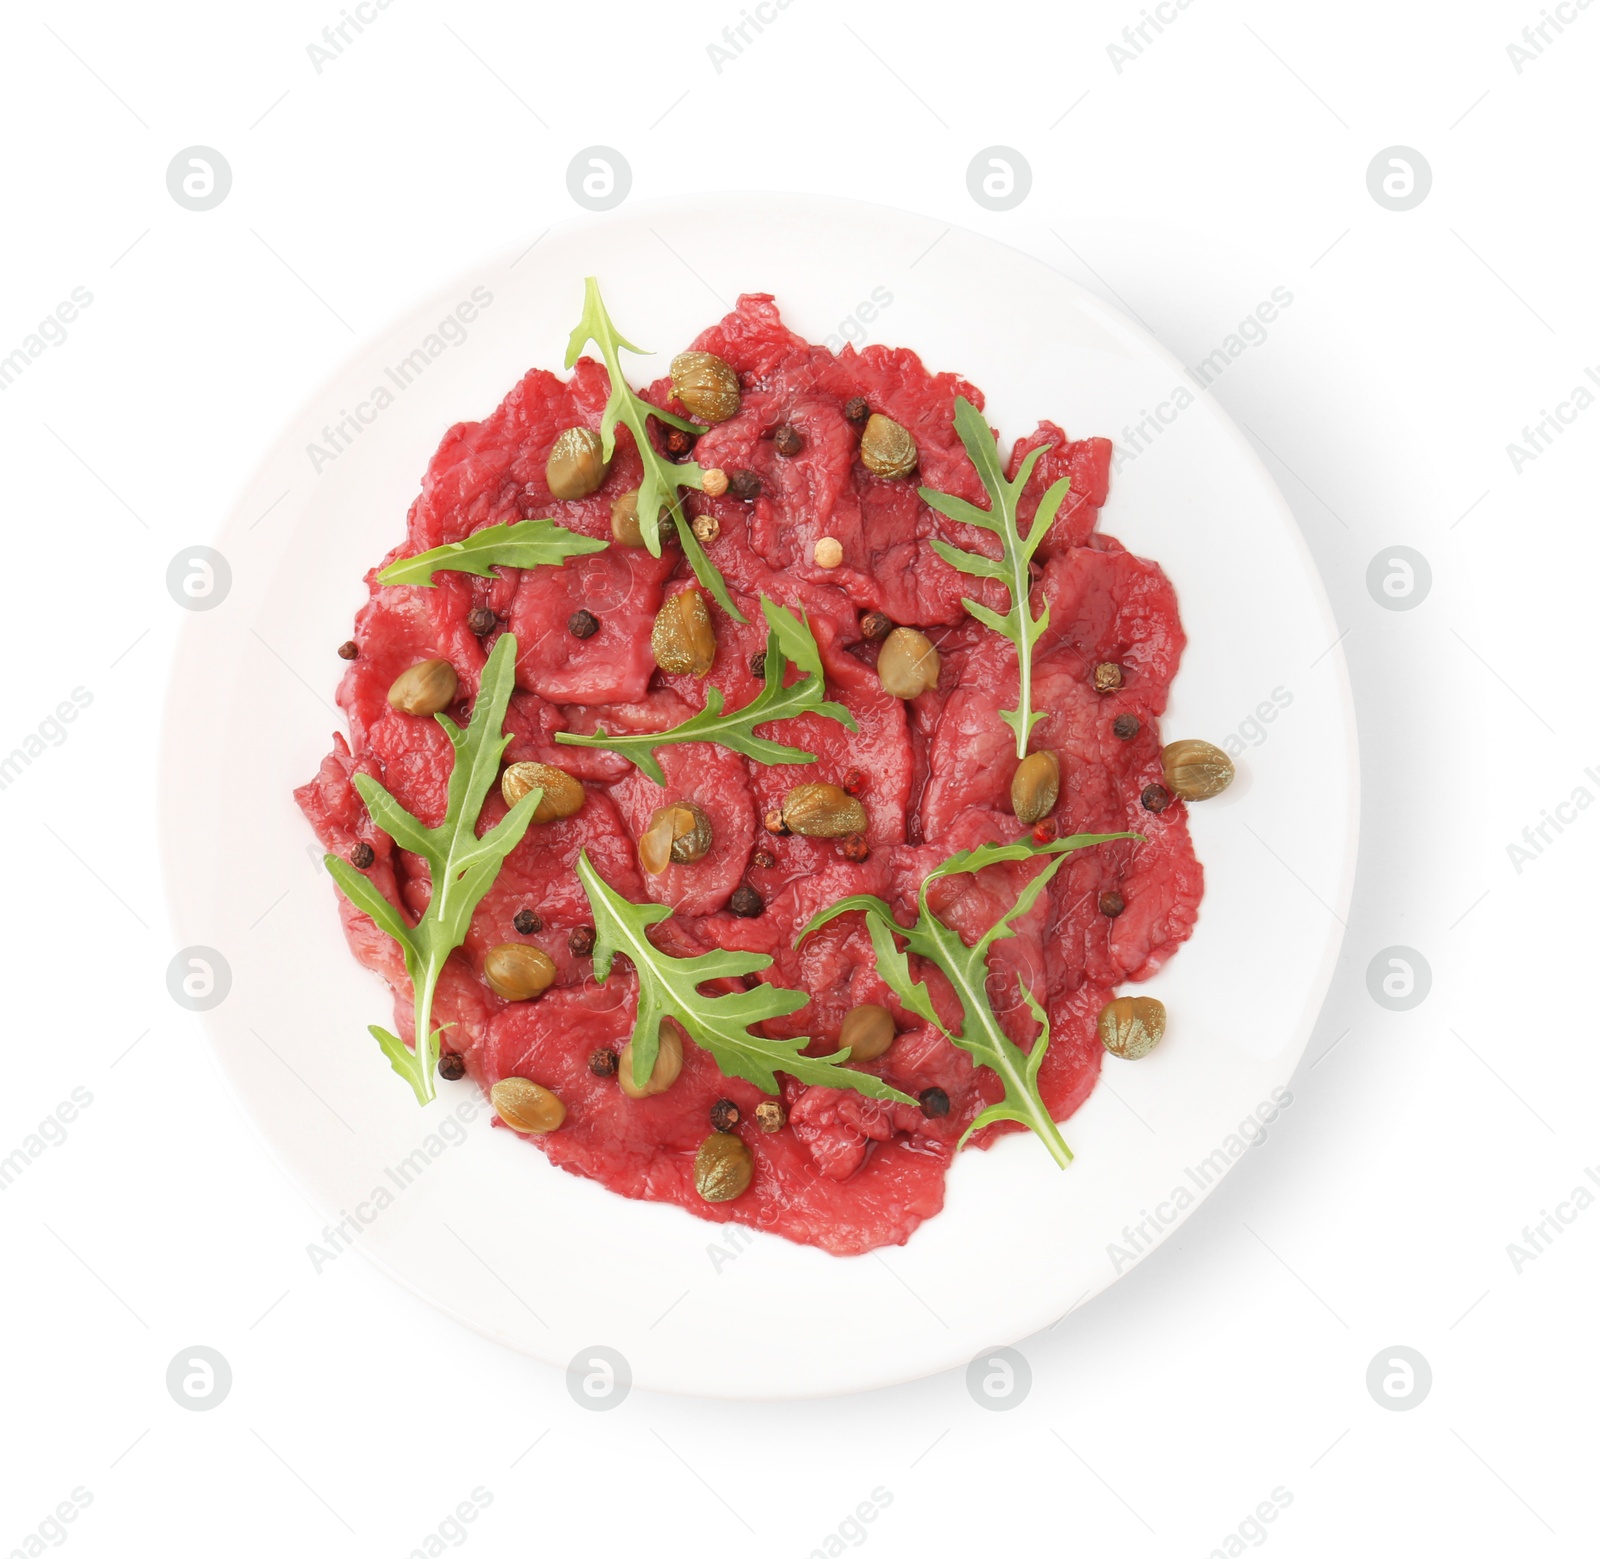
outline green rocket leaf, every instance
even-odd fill
[[[805,1083],[855,1090],[874,1098],[915,1105],[916,1101],[872,1074],[845,1067],[848,1050],[816,1058],[801,1054],[809,1038],[769,1039],[750,1033],[750,1024],[792,1014],[810,1001],[805,993],[764,983],[723,995],[706,995],[699,989],[705,982],[757,973],[771,966],[771,956],[723,949],[681,959],[669,955],[649,941],[647,928],[671,917],[670,907],[654,903],[636,905],[622,898],[598,875],[584,851],[576,868],[589,899],[595,925],[594,974],[602,984],[608,978],[614,956],[620,953],[630,960],[639,980],[637,1015],[631,1038],[634,1080],[642,1085],[654,1070],[662,1018],[675,1018],[694,1042],[709,1052],[725,1076],[742,1078],[774,1096],[780,1091],[776,1073],[780,1070]]]
[[[562,566],[568,557],[606,550],[606,541],[580,535],[546,518],[485,527],[460,542],[443,545],[412,557],[398,559],[378,574],[379,585],[411,584],[432,587],[434,573],[448,570],[492,578],[495,565],[527,569],[545,565]]]
[[[957,852],[927,874],[918,891],[918,920],[909,928],[896,923],[889,905],[873,895],[853,895],[818,913],[799,934],[796,945],[828,922],[847,912],[862,911],[876,956],[879,974],[905,1007],[937,1026],[951,1042],[1002,1078],[1006,1097],[983,1111],[963,1134],[959,1147],[977,1130],[1001,1120],[1015,1121],[1036,1132],[1059,1165],[1065,1167],[1073,1157],[1039,1093],[1037,1079],[1049,1043],[1049,1024],[1041,1005],[1026,985],[1020,985],[1022,996],[1041,1030],[1027,1053],[1004,1032],[989,1000],[987,953],[996,941],[1014,934],[1014,924],[1035,902],[1071,852],[1117,839],[1141,837],[1130,833],[1072,835],[1041,847],[1024,842],[1007,845],[991,844]],[[1025,885],[1014,904],[970,947],[927,906],[928,885],[941,877],[976,872],[999,862],[1027,859],[1036,856],[1055,857]],[[963,1021],[955,1033],[938,1017],[925,983],[913,978],[907,953],[927,959],[947,977],[962,1007]]]
[[[658,452],[648,433],[647,418],[653,416],[677,428],[698,434],[705,431],[704,426],[681,418],[644,401],[628,386],[620,365],[620,351],[649,355],[620,336],[606,309],[595,277],[586,278],[584,312],[570,338],[564,366],[571,369],[591,341],[599,350],[610,377],[610,394],[601,419],[602,455],[609,461],[615,448],[615,427],[620,420],[631,430],[643,467],[636,508],[641,536],[653,557],[661,555],[657,521],[662,512],[670,514],[697,580],[735,621],[747,621],[732,601],[721,573],[708,557],[682,511],[679,489],[701,490],[703,469],[692,461],[676,464]]]
[[[710,741],[767,764],[796,764],[816,762],[815,755],[753,733],[756,725],[809,713],[825,715],[855,732],[857,724],[844,706],[824,699],[824,677],[819,650],[805,620],[762,596],[761,605],[771,631],[766,650],[763,691],[737,711],[725,712],[723,694],[716,687],[707,687],[705,708],[680,725],[658,733],[607,733],[603,727],[590,736],[558,731],[554,739],[561,744],[613,750],[628,758],[659,786],[667,783],[654,751],[666,745]],[[807,675],[787,687],[783,684],[786,659]]]
[[[995,440],[982,414],[963,397],[956,397],[954,426],[992,502],[986,511],[961,498],[924,487],[919,490],[924,502],[949,518],[978,527],[998,536],[1002,547],[1001,559],[963,549],[936,538],[929,543],[943,560],[969,575],[1000,580],[1009,590],[1010,608],[1002,615],[968,598],[962,604],[975,619],[1014,642],[1018,650],[1019,702],[1017,709],[1001,711],[1001,718],[1015,733],[1018,759],[1026,755],[1030,731],[1043,714],[1032,709],[1031,678],[1034,646],[1049,623],[1048,605],[1034,618],[1030,604],[1029,563],[1054,519],[1071,481],[1061,477],[1043,495],[1026,538],[1019,533],[1019,501],[1035,464],[1049,445],[1030,450],[1012,481],[1006,481]]]
[[[434,717],[447,733],[454,750],[445,817],[437,827],[426,827],[377,781],[359,773],[353,780],[374,821],[402,847],[424,857],[430,868],[433,896],[415,926],[369,879],[340,857],[325,854],[325,865],[346,897],[399,945],[414,990],[416,1046],[413,1052],[395,1035],[375,1025],[370,1028],[396,1072],[410,1084],[421,1105],[433,1098],[440,1032],[431,1027],[431,1010],[439,977],[451,953],[463,943],[473,911],[494,880],[504,859],[524,836],[543,792],[536,787],[520,799],[494,828],[479,837],[476,828],[486,794],[498,779],[500,760],[511,738],[502,728],[514,680],[516,641],[512,633],[501,634],[485,665],[468,727],[464,731],[441,713]]]

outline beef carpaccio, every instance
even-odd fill
[[[375,827],[351,781],[366,772],[430,826],[442,817],[452,749],[437,722],[394,710],[385,696],[399,673],[430,656],[448,658],[458,674],[460,724],[498,632],[513,631],[519,646],[505,760],[554,764],[583,781],[587,798],[575,816],[532,827],[508,858],[441,979],[433,1020],[481,1088],[518,1075],[554,1091],[567,1108],[561,1129],[530,1139],[556,1164],[629,1197],[675,1203],[703,1219],[744,1223],[844,1256],[903,1241],[940,1209],[957,1139],[1001,1090],[995,1076],[898,1003],[878,974],[861,915],[843,915],[795,949],[810,917],[850,893],[877,893],[910,922],[922,877],[957,849],[1023,836],[1009,800],[1016,741],[998,713],[1017,704],[1016,649],[965,612],[963,596],[1006,610],[1005,587],[958,573],[929,546],[935,536],[991,553],[995,539],[938,515],[917,496],[919,483],[988,504],[951,423],[957,395],[983,407],[981,392],[952,373],[931,372],[909,349],[824,350],[786,329],[770,296],[749,295],[693,343],[738,370],[740,410],[702,433],[692,455],[701,466],[756,473],[758,497],[688,495],[686,512],[719,522],[708,550],[749,624],[711,607],[718,649],[708,679],[661,673],[651,654],[651,625],[664,598],[693,579],[680,547],[621,547],[488,579],[441,571],[432,587],[370,585],[338,696],[350,726],[296,799],[330,852],[375,856],[366,876],[414,917],[429,903],[428,867]],[[1094,1021],[1119,984],[1147,979],[1191,932],[1203,886],[1180,799],[1153,813],[1140,795],[1163,778],[1158,724],[1185,641],[1172,588],[1160,569],[1096,529],[1108,488],[1111,444],[1042,423],[1011,449],[1009,471],[1044,444],[1021,508],[1025,523],[1050,483],[1069,475],[1071,490],[1035,558],[1035,603],[1050,607],[1034,668],[1035,745],[1060,757],[1059,832],[1136,831],[1145,837],[1078,851],[991,957],[990,999],[1008,1032],[1028,1049],[1037,1031],[1017,988],[1024,979],[1046,1007],[1053,1032],[1039,1087],[1056,1120],[1067,1118],[1094,1089],[1103,1053]],[[810,1005],[765,1029],[770,1036],[812,1035],[811,1054],[834,1052],[843,1015],[862,1002],[889,1007],[900,1033],[870,1069],[912,1097],[943,1089],[947,1114],[783,1078],[786,1125],[774,1133],[755,1128],[759,1089],[727,1077],[691,1042],[678,1081],[663,1094],[635,1100],[589,1066],[596,1049],[621,1050],[634,1022],[634,975],[622,959],[602,985],[582,949],[591,911],[574,869],[580,849],[623,898],[673,907],[656,937],[677,956],[719,947],[772,955],[764,979],[808,993]],[[640,459],[625,427],[605,484],[582,500],[555,500],[546,485],[546,459],[562,429],[598,426],[610,385],[605,368],[584,357],[568,380],[535,368],[486,420],[451,428],[430,464],[392,561],[506,522],[543,517],[609,543],[613,498],[639,484]],[[665,790],[616,752],[556,744],[556,732],[666,730],[700,709],[710,684],[736,709],[761,690],[750,661],[766,642],[760,595],[806,614],[827,674],[827,696],[852,712],[858,731],[813,714],[758,730],[817,755],[814,765],[764,765],[708,742],[660,748]],[[794,783],[849,779],[868,812],[865,860],[832,839],[771,835],[762,820]],[[874,611],[928,635],[942,659],[938,686],[906,702],[884,692],[861,620]],[[939,881],[929,902],[970,944],[1012,903],[1035,863],[1021,861]],[[732,1099],[755,1169],[747,1192],[711,1203],[696,1193],[692,1166],[714,1104]],[[635,843],[657,806],[690,798],[712,821],[714,845],[702,861],[644,873]],[[537,1001],[502,1001],[482,978],[485,953],[505,942],[532,942],[556,963],[556,981]],[[412,994],[396,944],[340,895],[344,930],[354,955],[393,985],[398,1033],[413,1041]],[[915,437],[919,470],[908,479],[880,479],[862,466],[859,397]],[[940,1012],[960,1010],[938,970],[921,968]],[[729,898],[745,884],[761,895],[760,914],[732,914]],[[814,544],[830,536],[843,546],[840,567],[817,565]],[[665,378],[641,393],[682,414]],[[1095,666],[1121,667],[1121,686],[1097,689]],[[486,800],[481,829],[505,814],[497,789]],[[600,624],[588,638],[568,629],[580,610]],[[525,909],[542,924],[525,937],[512,922]],[[985,1147],[1007,1123],[972,1138]]]

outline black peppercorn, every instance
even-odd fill
[[[709,1113],[710,1124],[715,1131],[728,1131],[738,1124],[741,1117],[739,1107],[731,1099],[721,1098],[713,1105]]]
[[[352,865],[359,870],[365,871],[374,864],[376,858],[374,848],[367,841],[358,841],[349,852],[349,858]]]
[[[864,835],[858,832],[845,836],[839,843],[839,850],[842,857],[850,862],[859,863],[869,859],[870,847]]]
[[[1099,912],[1110,918],[1114,918],[1120,915],[1125,907],[1125,901],[1122,895],[1113,889],[1099,894],[1098,904]]]
[[[496,615],[489,607],[479,606],[470,610],[466,620],[469,630],[478,637],[483,637],[493,630],[496,624]]]
[[[1141,805],[1150,812],[1158,814],[1165,810],[1172,798],[1169,792],[1160,784],[1151,784],[1143,789],[1140,797]]]
[[[847,420],[856,423],[864,422],[869,414],[870,408],[865,398],[859,395],[849,398],[844,404],[843,413]]]
[[[918,1093],[918,1099],[924,1114],[931,1118],[941,1118],[949,1115],[950,1101],[947,1092],[941,1088],[932,1087]]]
[[[354,639],[346,641],[339,646],[337,652],[340,658],[348,661],[356,659],[359,654],[359,647]]]
[[[784,425],[776,430],[773,441],[775,450],[780,456],[791,457],[799,454],[804,447],[804,437],[793,425]]]
[[[759,496],[762,490],[761,481],[757,473],[747,468],[739,468],[728,473],[728,494],[733,497],[742,501],[750,502]]]
[[[862,615],[859,623],[860,631],[865,639],[874,642],[882,641],[893,630],[894,624],[883,612],[872,611]]]
[[[667,453],[676,458],[683,458],[693,449],[697,436],[677,428],[669,428],[665,435],[664,446]]]
[[[616,1051],[602,1047],[593,1051],[588,1058],[588,1068],[593,1075],[600,1078],[609,1078],[616,1075],[618,1067],[618,1055]]]
[[[570,633],[581,641],[591,637],[599,630],[600,624],[598,618],[586,609],[579,609],[569,617],[567,626]]]
[[[593,926],[578,926],[570,931],[568,937],[569,952],[576,957],[586,957],[592,954],[595,943],[595,932]]]
[[[1131,740],[1138,732],[1140,728],[1140,722],[1135,716],[1129,713],[1118,714],[1114,721],[1112,729],[1116,737],[1123,741]]]
[[[541,917],[531,910],[524,908],[516,913],[513,919],[513,926],[520,935],[531,935],[543,930],[543,922]]]
[[[455,1052],[445,1052],[440,1055],[437,1065],[438,1076],[446,1080],[457,1080],[464,1076],[466,1069],[463,1057]]]
[[[764,901],[760,893],[748,884],[741,884],[731,895],[728,904],[730,912],[742,918],[753,918],[760,915],[764,908]]]

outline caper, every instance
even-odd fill
[[[1207,741],[1195,739],[1186,739],[1171,743],[1164,747],[1162,755],[1164,774],[1169,789],[1186,800],[1208,799],[1219,794],[1233,782],[1235,772],[1233,763],[1223,751]]]
[[[712,667],[716,651],[716,636],[705,601],[699,590],[691,587],[667,598],[657,613],[651,633],[651,648],[658,666],[665,672],[704,677]]]
[[[499,944],[485,955],[483,967],[484,977],[496,994],[509,1001],[522,1001],[537,997],[553,983],[557,971],[553,961],[539,948],[526,944]]]
[[[639,489],[633,488],[619,495],[613,502],[611,512],[611,527],[614,539],[621,545],[629,547],[643,547],[647,545],[637,511]],[[660,533],[659,515],[654,523],[656,534]]]
[[[637,1100],[663,1093],[675,1083],[681,1073],[683,1061],[683,1031],[674,1019],[665,1018],[661,1021],[656,1059],[648,1078],[642,1086],[635,1082],[633,1070],[633,1043],[631,1039],[624,1045],[618,1059],[617,1082],[628,1097]]]
[[[808,837],[837,838],[866,831],[867,816],[862,804],[837,785],[823,782],[802,784],[792,788],[783,798],[781,818],[788,831]]]
[[[676,356],[670,366],[672,393],[692,415],[713,424],[728,420],[739,411],[741,399],[738,375],[724,359],[712,353],[701,351],[687,351]]]
[[[586,793],[581,782],[565,771],[553,766],[535,762],[518,762],[507,768],[501,776],[501,794],[507,806],[513,806],[533,788],[538,787],[544,792],[532,815],[532,823],[539,824],[572,816],[585,805]]]
[[[1136,1059],[1147,1055],[1161,1040],[1165,1031],[1166,1011],[1162,1001],[1149,997],[1119,997],[1107,1004],[1098,1015],[1097,1026],[1099,1036],[1107,1051],[1121,1058]]]
[[[513,1076],[498,1080],[490,1090],[491,1103],[502,1120],[511,1128],[524,1134],[545,1134],[558,1128],[564,1121],[566,1112],[562,1102],[553,1092],[525,1078]]]
[[[680,801],[655,810],[652,814],[649,825],[639,841],[640,861],[645,870],[654,875],[664,871],[669,863],[691,864],[705,858],[713,842],[712,826],[708,815],[694,802]]]
[[[391,707],[413,715],[431,715],[443,710],[455,699],[459,680],[449,661],[442,659],[432,659],[411,667],[400,674],[391,685],[387,697]]]
[[[697,1153],[694,1166],[695,1187],[700,1197],[711,1202],[729,1201],[741,1195],[750,1185],[754,1167],[751,1153],[739,1137],[729,1132],[713,1131],[702,1143]]]
[[[1028,754],[1017,767],[1011,783],[1011,801],[1015,817],[1025,825],[1032,825],[1050,813],[1055,806],[1059,795],[1060,777],[1059,764],[1054,752],[1040,750]]]
[[[873,413],[868,419],[860,441],[861,461],[874,476],[890,479],[904,477],[915,469],[918,457],[915,440],[905,427],[880,413]]]
[[[610,466],[603,457],[603,447],[600,434],[593,429],[574,427],[560,433],[552,446],[546,465],[546,486],[553,497],[565,500],[581,498],[597,490],[606,478]]]
[[[937,685],[940,672],[940,658],[931,641],[917,629],[902,627],[893,630],[884,638],[877,662],[877,671],[884,691],[897,698],[910,699]]]
[[[845,1017],[840,1029],[839,1044],[841,1050],[849,1049],[849,1060],[861,1062],[874,1060],[880,1057],[890,1048],[897,1036],[892,1014],[880,1005],[864,1004],[852,1009]]]

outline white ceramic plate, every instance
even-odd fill
[[[748,194],[637,208],[568,227],[464,277],[362,348],[291,424],[214,541],[232,571],[227,597],[187,619],[174,670],[164,735],[163,848],[177,946],[215,949],[232,971],[227,997],[203,1015],[220,1064],[262,1135],[356,1247],[437,1307],[510,1346],[562,1366],[602,1345],[620,1353],[641,1387],[732,1397],[812,1396],[866,1389],[964,1364],[985,1348],[1025,1338],[1105,1287],[1174,1227],[1240,1151],[1302,1055],[1335,963],[1356,853],[1357,747],[1343,661],[1322,587],[1285,503],[1237,430],[1147,334],[1052,270],[1000,244],[930,219],[850,202]],[[591,272],[626,334],[664,355],[636,368],[639,383],[745,290],[775,293],[788,323],[807,336],[903,343],[982,386],[1005,443],[1048,415],[1074,435],[1110,434],[1124,454],[1101,525],[1174,579],[1190,641],[1164,732],[1245,743],[1235,787],[1191,813],[1208,884],[1197,933],[1147,989],[1170,1008],[1169,1038],[1149,1059],[1107,1065],[1105,1080],[1065,1129],[1077,1161],[1062,1173],[1026,1133],[960,1157],[949,1175],[947,1208],[900,1247],[849,1260],[619,1197],[559,1170],[510,1133],[493,1131],[470,1083],[451,1086],[423,1113],[365,1031],[391,1017],[386,989],[348,957],[317,845],[291,800],[343,724],[331,701],[363,575],[399,537],[425,465],[450,424],[487,415],[530,364],[558,367]],[[476,317],[464,328],[439,329],[477,290]]]

